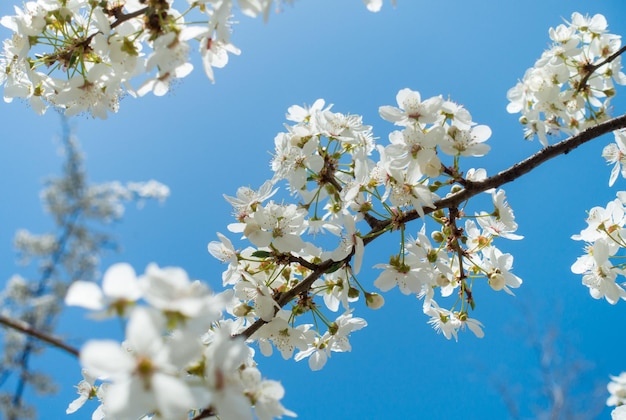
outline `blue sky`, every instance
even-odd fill
[[[506,114],[506,93],[549,45],[548,30],[575,12],[606,15],[612,33],[626,35],[625,4],[620,0],[577,1],[535,0],[514,3],[491,0],[434,2],[401,0],[395,10],[387,3],[380,14],[369,13],[358,0],[302,0],[271,17],[268,23],[240,16],[232,40],[243,52],[217,73],[215,85],[206,79],[200,65],[165,97],[125,98],[118,113],[104,122],[81,116],[71,122],[86,154],[89,177],[93,182],[158,180],[170,186],[173,194],[164,205],[149,204],[140,211],[130,207],[122,223],[113,226],[124,251],[107,257],[104,266],[121,261],[130,262],[140,273],[149,262],[184,267],[193,278],[203,279],[219,290],[222,266],[206,252],[206,243],[216,239],[215,232],[227,233],[231,210],[221,194],[233,195],[240,185],[258,186],[271,175],[268,164],[275,134],[282,130],[287,107],[323,98],[339,112],[362,114],[382,144],[393,127],[377,116],[380,105],[394,105],[397,91],[408,86],[427,97],[440,94],[466,106],[477,123],[492,127],[491,152],[477,164],[492,174],[539,150],[539,143],[525,141],[515,115]],[[285,406],[297,412],[300,419],[391,418],[483,419],[508,417],[506,405],[493,383],[504,383],[519,404],[524,418],[532,418],[540,383],[540,362],[527,341],[557,327],[556,349],[560,363],[588,360],[590,367],[574,391],[584,409],[598,401],[593,390],[604,387],[610,375],[626,370],[623,354],[626,340],[620,333],[626,302],[613,305],[592,299],[569,267],[582,252],[581,243],[568,239],[584,227],[585,210],[611,201],[626,182],[620,178],[612,189],[608,188],[609,171],[599,153],[613,136],[607,136],[549,163],[504,188],[525,240],[501,242],[501,250],[515,255],[514,272],[525,281],[514,297],[479,288],[474,316],[485,324],[485,339],[462,333],[458,343],[444,339],[428,326],[419,301],[393,290],[386,295],[386,307],[376,312],[358,306],[358,315],[368,320],[368,327],[352,335],[352,354],[334,354],[321,372],[311,372],[306,363],[258,356],[261,371],[269,378],[281,380],[286,389]],[[24,269],[16,265],[11,240],[18,227],[41,233],[52,225],[41,209],[38,194],[43,178],[59,171],[61,162],[52,139],[61,132],[60,117],[52,111],[40,118],[23,103],[1,104],[0,181],[0,280]],[[80,375],[78,367],[64,355],[53,351],[39,363],[58,375],[63,389],[57,398],[38,402],[41,418],[61,418]],[[77,344],[89,337],[95,325],[82,319],[84,311],[70,311],[62,321],[59,332]],[[364,268],[387,260],[386,252],[395,250],[395,236],[366,250]],[[359,280],[371,286],[379,271],[363,269]],[[625,112],[626,102],[618,89],[614,115]],[[0,3],[0,15],[12,13],[12,0]],[[98,335],[116,334],[106,326]],[[91,418],[85,409],[74,418]]]

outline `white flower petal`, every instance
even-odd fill
[[[101,310],[105,307],[103,294],[100,288],[94,282],[79,281],[72,283],[67,292],[65,299],[65,304],[69,306],[79,306],[87,309],[96,310]]]

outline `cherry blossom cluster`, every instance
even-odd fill
[[[626,282],[619,282],[619,278],[626,277],[626,268],[623,263],[618,262],[622,259],[623,250],[626,246],[626,229],[624,225],[626,221],[626,192],[621,191],[616,194],[617,198],[610,202],[604,207],[597,206],[588,211],[588,216],[586,220],[588,226],[578,234],[571,237],[575,240],[585,241],[585,255],[578,258],[571,268],[572,272],[583,275],[582,283],[589,288],[591,296],[597,299],[605,298],[610,304],[615,304],[621,299],[626,300]],[[608,164],[613,164],[609,180],[609,186],[613,185],[620,174],[625,178],[626,172],[622,166],[626,160],[624,156],[626,149],[626,133],[623,129],[614,132],[615,143],[611,143],[604,148],[602,154]]]
[[[513,294],[510,289],[521,286],[521,279],[511,273],[513,258],[510,254],[504,254],[494,246],[493,240],[498,237],[515,240],[523,238],[514,233],[517,229],[512,210],[506,202],[504,190],[492,191],[494,209],[491,213],[481,212],[470,216],[461,208],[440,209],[429,215],[441,228],[432,232],[433,245],[427,236],[424,225],[416,239],[403,240],[399,253],[390,257],[389,263],[376,266],[385,269],[373,284],[385,291],[398,285],[402,293],[424,297],[424,313],[431,317],[429,323],[448,338],[457,337],[457,330],[467,327],[479,337],[483,335],[480,322],[468,317],[469,309],[475,306],[472,290],[474,278],[485,277],[492,289]],[[402,89],[397,96],[398,107],[385,106],[380,108],[382,118],[404,128],[389,135],[390,145],[379,149],[381,156],[379,165],[383,170],[389,202],[400,209],[410,203],[423,218],[425,208],[434,208],[440,189],[449,195],[487,177],[483,169],[469,169],[465,178],[460,169],[460,159],[466,157],[483,157],[490,149],[485,143],[492,131],[486,126],[475,124],[467,110],[455,103],[437,96],[422,101],[418,92]],[[455,310],[443,309],[432,299],[437,288],[443,297],[455,294],[459,297]],[[453,161],[446,165],[440,160],[446,155]]]
[[[549,145],[548,136],[562,133],[573,135],[610,118],[610,100],[616,93],[615,84],[626,85],[626,76],[622,71],[621,56],[625,51],[620,36],[608,33],[607,21],[603,15],[597,14],[591,17],[574,12],[570,21],[549,30],[552,45],[507,94],[509,101],[507,111],[511,113],[521,113],[520,122],[524,127],[525,138],[532,140],[536,134],[544,148]],[[605,299],[614,305],[621,299],[626,300],[626,282],[619,282],[618,277],[626,275],[626,267],[620,262],[623,256],[618,253],[626,246],[625,214],[626,192],[622,191],[605,207],[594,207],[588,212],[587,227],[571,239],[585,241],[585,255],[578,258],[571,268],[572,272],[583,275],[582,281],[594,299]],[[609,186],[613,186],[619,175],[626,178],[626,133],[623,129],[614,132],[615,141],[604,148],[602,155],[613,167],[609,179]],[[626,394],[623,375],[613,377],[607,388],[611,395],[607,401],[607,405],[619,405],[612,413],[613,420],[626,420]]]
[[[296,123],[275,137],[275,153],[271,163],[275,176],[263,184],[257,192],[245,186],[239,189],[235,197],[225,197],[233,206],[237,223],[229,225],[229,231],[243,234],[254,246],[238,252],[229,239],[219,233],[220,242],[211,242],[208,248],[212,255],[230,265],[222,277],[224,285],[233,286],[238,301],[232,313],[244,321],[241,325],[242,334],[258,322],[265,323],[249,337],[258,341],[262,354],[269,355],[275,346],[284,358],[294,357],[298,361],[308,356],[311,369],[321,369],[331,352],[350,351],[349,334],[365,326],[364,319],[353,317],[349,304],[364,294],[369,306],[378,307],[382,305],[382,297],[366,290],[356,279],[363,253],[363,240],[356,230],[357,217],[348,210],[350,205],[359,206],[368,204],[359,200],[358,185],[354,185],[355,172],[364,178],[371,165],[367,158],[374,148],[371,127],[363,125],[361,117],[334,113],[319,99],[310,107],[292,106],[286,118]],[[299,198],[300,205],[281,203],[269,199],[278,192],[274,185],[281,180],[287,183],[291,192]],[[331,248],[322,249],[306,239],[325,233],[336,235],[338,240],[323,239]],[[344,311],[333,320],[321,310],[320,301],[332,312]],[[279,310],[287,302],[277,303],[293,294],[291,310]],[[308,317],[306,323],[294,325],[298,316]],[[351,194],[350,204],[346,204],[345,194]]]
[[[0,84],[4,84],[4,101],[9,102],[16,98],[27,101],[35,112],[42,114],[51,106],[62,109],[67,116],[85,113],[104,120],[108,113],[118,111],[120,99],[125,96],[142,96],[151,92],[160,97],[169,91],[171,83],[188,75],[194,69],[189,57],[193,39],[201,58],[203,68],[209,80],[214,81],[214,69],[223,67],[228,63],[230,54],[239,55],[240,51],[231,41],[231,33],[233,10],[236,6],[241,14],[253,17],[263,14],[267,20],[274,0],[266,0],[153,0],[36,0],[26,2],[22,8],[15,7],[15,15],[2,17],[0,23],[13,32],[12,38],[4,41],[0,55]],[[379,11],[383,0],[364,0],[370,11]],[[276,0],[279,5],[293,0]]]
[[[530,136],[538,134],[543,144],[547,146],[546,133],[561,129],[569,133],[575,133],[607,118],[607,110],[610,99],[615,93],[613,82],[626,84],[626,77],[621,71],[621,37],[607,33],[607,22],[601,14],[588,18],[574,12],[570,26],[562,25],[550,30],[550,36],[555,43],[551,50],[545,52],[534,68],[528,71],[523,81],[509,91],[510,104],[507,109],[511,112],[522,112],[524,123]],[[588,211],[587,227],[571,238],[586,242],[585,253],[571,267],[572,272],[583,276],[582,283],[589,288],[591,296],[597,299],[605,298],[610,304],[615,304],[621,299],[626,299],[625,283],[617,279],[626,275],[624,264],[618,261],[623,257],[619,253],[626,245],[625,214],[626,192],[617,192],[617,198],[603,207],[595,207]],[[609,186],[613,186],[619,175],[626,178],[626,132],[622,129],[613,132],[615,142],[604,147],[602,155],[608,164],[613,165],[609,179]],[[557,68],[570,67],[570,73],[560,70],[568,79],[555,76],[534,77],[544,71]],[[559,114],[557,110],[575,111],[571,116],[569,127],[560,127],[561,123],[566,122],[565,114]],[[529,115],[539,118],[539,112],[543,112],[547,120],[530,122]],[[566,97],[569,102],[562,102],[564,106],[559,108],[553,100]],[[553,112],[553,117],[548,117],[548,112]],[[559,79],[568,83],[556,83]],[[547,83],[552,79],[554,83]]]
[[[555,135],[561,132],[572,135],[609,118],[610,99],[616,94],[614,84],[626,85],[626,75],[622,72],[621,57],[621,36],[608,33],[606,18],[599,13],[591,17],[576,12],[571,15],[571,21],[550,29],[549,33],[552,45],[531,68],[527,70],[522,80],[506,94],[510,102],[506,110],[511,113],[521,113],[520,122],[524,126],[526,139],[532,139],[536,134],[544,147],[548,145],[548,135]]]
[[[626,300],[626,284],[618,282],[618,276],[626,276],[626,271],[623,263],[617,262],[621,259],[617,252],[626,247],[626,229],[624,225],[626,221],[626,192],[622,191],[617,193],[617,198],[603,207],[598,206],[591,209],[586,220],[588,226],[578,234],[572,236],[572,239],[586,242],[585,255],[578,258],[571,268],[572,272],[583,275],[582,283],[588,287],[592,297],[596,299],[604,298],[613,305],[621,299]]]
[[[279,382],[263,379],[253,360],[254,351],[246,345],[243,339],[233,339],[234,324],[223,319],[222,314],[232,298],[231,291],[215,295],[200,281],[190,281],[186,272],[178,267],[160,268],[153,264],[149,265],[143,275],[138,277],[130,265],[122,263],[111,266],[105,273],[101,287],[92,282],[78,281],[72,284],[66,296],[65,304],[80,306],[93,310],[96,317],[119,316],[127,319],[124,343],[107,340],[91,340],[83,346],[80,356],[84,379],[77,385],[79,397],[68,406],[68,414],[77,411],[88,399],[97,399],[100,403],[91,418],[139,419],[147,415],[155,419],[181,419],[198,415],[237,419],[252,419],[251,405],[257,418],[262,419],[296,415],[279,404],[285,392]]]
[[[67,116],[87,112],[95,117],[106,118],[108,112],[117,112],[120,98],[125,95],[166,94],[171,82],[189,74],[193,67],[189,60],[190,40],[196,38],[208,78],[213,79],[212,67],[222,67],[228,62],[228,53],[240,53],[229,41],[232,1],[212,1],[190,2],[187,10],[180,11],[174,8],[171,0],[128,1],[52,0],[38,0],[25,3],[23,10],[16,7],[16,15],[3,17],[0,23],[13,31],[13,38],[4,41],[0,70],[0,79],[5,85],[4,97],[6,102],[18,97],[27,100],[35,111],[41,114],[50,105],[64,109]],[[186,25],[185,16],[192,9],[197,9],[205,15],[205,25]],[[257,1],[244,1],[242,9],[244,13],[253,14],[261,11],[253,7],[262,5]],[[139,88],[132,88],[130,81],[139,77],[145,78]]]
[[[514,240],[523,238],[513,233],[517,228],[511,209],[505,201],[504,190],[492,193],[494,209],[491,213],[483,212],[476,214],[471,218],[459,211],[453,210],[446,216],[443,211],[436,211],[432,216],[440,225],[440,230],[431,232],[432,243],[426,235],[423,227],[415,238],[404,241],[398,254],[391,256],[388,264],[379,264],[375,266],[384,270],[373,283],[382,291],[387,291],[397,285],[403,294],[414,294],[424,299],[423,312],[430,317],[428,322],[448,339],[453,338],[458,339],[458,331],[468,328],[478,337],[483,337],[482,324],[478,321],[469,317],[469,311],[475,307],[473,288],[478,279],[485,279],[490,288],[497,292],[502,290],[512,295],[511,289],[520,287],[523,281],[511,272],[513,264],[513,255],[502,253],[494,244],[494,240],[499,237]],[[434,299],[436,289],[442,298],[456,295],[454,307],[450,309],[441,308]],[[459,225],[460,218],[465,219],[465,224]]]
[[[377,144],[371,127],[360,116],[336,112],[320,98],[311,105],[288,108],[286,129],[275,136],[270,178],[257,189],[242,187],[226,199],[233,207],[234,221],[227,229],[249,243],[242,250],[223,234],[207,245],[209,253],[227,265],[221,277],[226,291],[214,294],[203,282],[190,280],[183,268],[150,266],[139,277],[129,264],[114,264],[105,273],[100,287],[78,269],[64,303],[92,310],[96,318],[120,317],[125,325],[124,341],[98,340],[88,341],[79,353],[84,378],[78,385],[79,396],[66,410],[75,413],[88,399],[100,401],[91,418],[167,419],[219,417],[237,419],[266,419],[296,415],[279,403],[285,393],[280,383],[263,378],[254,360],[253,344],[266,356],[278,350],[284,359],[307,360],[312,371],[322,369],[333,353],[351,351],[350,336],[368,323],[354,314],[361,304],[376,310],[386,302],[380,293],[397,288],[403,294],[419,297],[429,324],[446,338],[458,340],[459,332],[467,329],[483,338],[482,322],[470,317],[482,290],[511,293],[523,283],[513,272],[513,256],[498,249],[496,241],[522,239],[504,190],[490,187],[485,169],[468,167],[468,162],[487,155],[491,128],[475,123],[467,109],[441,96],[426,98],[409,88],[398,91],[395,106],[380,106],[379,115],[395,126],[385,145]],[[165,95],[173,82],[190,74],[190,42],[196,39],[205,73],[213,81],[213,69],[226,66],[230,54],[240,53],[230,40],[233,0],[188,0],[184,10],[175,9],[174,0],[32,0],[0,23],[15,32],[0,54],[0,82],[5,84],[4,100],[26,99],[39,114],[51,105],[65,110],[66,115],[87,112],[100,119],[117,110],[122,96]],[[537,135],[545,147],[551,134],[574,134],[606,119],[615,84],[626,84],[626,77],[621,71],[621,38],[608,33],[605,17],[573,14],[570,22],[549,30],[553,45],[508,93],[508,112],[520,112],[527,139]],[[595,298],[613,303],[626,298],[625,286],[616,280],[626,269],[618,260],[625,236],[626,191],[606,206],[590,210],[586,228],[572,239],[586,241],[586,252],[572,267]],[[117,182],[87,189],[77,165],[71,179],[52,182],[44,197],[57,222],[75,230],[78,215],[112,221],[122,215],[124,199],[166,197],[170,190],[156,182],[122,185]],[[373,267],[382,270],[370,280],[360,271],[367,245],[384,234],[395,235],[397,248]],[[608,184],[625,175],[626,135],[620,130],[602,155],[613,167]],[[53,235],[36,236],[23,231],[16,242],[34,256],[54,254],[61,247]],[[248,16],[268,15],[272,0],[238,0],[239,11]],[[25,280],[17,276],[10,280],[10,300],[21,303],[28,291]],[[623,404],[623,374],[611,381],[609,405]],[[52,299],[41,299],[39,317],[57,309]],[[383,0],[363,0],[369,11],[379,11]],[[97,261],[84,258],[84,272],[94,272]],[[421,226],[412,237],[407,224],[419,219]],[[623,409],[614,410],[614,419],[624,415]]]
[[[291,106],[285,118],[293,123],[275,137],[275,152],[270,165],[275,175],[257,190],[241,186],[235,197],[225,196],[233,207],[236,223],[229,225],[230,232],[239,233],[253,245],[242,250],[236,249],[226,236],[218,234],[220,241],[211,242],[208,247],[210,254],[229,265],[222,275],[223,284],[234,288],[237,302],[231,312],[240,319],[240,334],[257,341],[262,353],[267,355],[278,349],[284,358],[307,359],[312,370],[321,369],[332,352],[350,351],[349,334],[365,326],[367,321],[353,316],[355,302],[364,297],[366,306],[377,310],[385,302],[381,295],[368,290],[367,284],[357,278],[367,243],[386,232],[399,231],[399,253],[389,256],[389,263],[374,266],[384,270],[372,284],[384,293],[398,285],[402,293],[424,297],[424,310],[434,328],[450,338],[466,327],[482,338],[481,324],[467,315],[476,304],[471,289],[480,278],[494,290],[509,292],[521,285],[521,280],[511,272],[514,257],[494,247],[495,238],[517,239],[515,218],[502,190],[491,191],[493,211],[470,214],[458,207],[436,209],[440,194],[451,195],[486,177],[485,170],[470,169],[465,177],[461,171],[461,159],[486,155],[489,149],[485,142],[492,134],[488,126],[476,125],[465,108],[439,96],[423,100],[418,92],[403,88],[397,96],[398,107],[386,106],[380,108],[381,117],[403,128],[390,133],[388,146],[376,145],[370,126],[363,124],[361,116],[333,112],[320,98],[310,107]],[[291,194],[297,198],[299,205],[274,201],[280,181],[286,183]],[[406,222],[421,217],[425,224],[414,239],[405,237]],[[435,289],[440,289],[442,297],[455,295],[457,303],[450,309],[442,309],[433,298]],[[429,237],[426,233],[426,219],[439,227]],[[334,319],[327,314],[339,312],[340,307],[343,313]]]

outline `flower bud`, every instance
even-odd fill
[[[376,293],[367,293],[365,294],[366,298],[366,304],[369,308],[373,309],[377,309],[381,308],[384,304],[384,299],[380,294]]]
[[[441,273],[439,273],[436,277],[436,282],[439,287],[444,287],[448,286],[451,283],[448,277]]]
[[[440,243],[444,241],[444,235],[439,231],[434,231],[431,233],[431,237],[436,243]]]
[[[358,298],[360,294],[360,291],[357,289],[353,287],[350,287],[348,291],[348,297],[351,298]]]
[[[443,209],[438,209],[432,214],[434,218],[438,221],[445,216]]]
[[[235,306],[233,310],[233,315],[237,316],[238,317],[243,317],[247,315],[253,308],[246,304],[242,304]]]

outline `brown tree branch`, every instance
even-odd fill
[[[599,63],[594,65],[590,64],[584,67],[585,73],[584,77],[580,80],[579,85],[576,92],[579,92],[585,88],[588,81],[592,74],[599,68],[608,63],[609,63],[625,52],[626,52],[626,46],[622,46],[619,50]]]
[[[465,188],[457,193],[436,201],[433,208],[428,207],[423,209],[424,214],[429,214],[439,209],[455,208],[472,197],[490,189],[496,188],[513,181],[549,160],[557,156],[566,154],[583,144],[610,132],[626,127],[626,114],[589,128],[578,134],[553,145],[546,147],[528,158],[493,176],[479,182],[467,181]],[[292,289],[277,296],[277,304],[282,308],[298,295],[307,292],[313,283],[331,268],[335,264],[340,265],[349,263],[353,253],[339,263],[329,259],[317,265],[313,272]],[[365,246],[378,237],[381,232],[389,228],[390,223],[407,223],[420,217],[416,210],[410,210],[391,220],[380,220],[375,223],[371,220],[367,220],[370,225],[376,225],[364,237],[363,241]],[[236,336],[249,338],[267,322],[259,319]]]
[[[190,419],[193,420],[199,420],[207,418],[214,417],[217,415],[212,405],[209,407],[204,409],[199,413],[192,418]]]
[[[28,324],[24,322],[20,322],[16,320],[0,315],[0,324],[23,333],[31,337],[33,337],[52,346],[60,349],[76,357],[79,357],[79,350],[65,343],[60,339],[37,330],[33,328]]]
[[[299,294],[308,292],[309,289],[315,280],[319,278],[327,271],[328,271],[333,264],[341,264],[342,262],[336,262],[330,259],[329,259],[317,265],[316,269],[304,279],[296,286],[288,291],[280,294],[276,302],[281,309],[283,307]],[[243,337],[247,339],[251,336],[267,322],[260,318],[255,321],[255,322],[240,333],[235,335],[235,337]],[[352,253],[342,261],[344,262],[349,261],[352,257]]]
[[[144,14],[149,10],[149,7],[144,7],[144,8],[137,10],[134,12],[126,14],[121,14],[120,16],[116,16],[116,21],[111,24],[111,29],[112,29],[120,25],[124,22]]]
[[[556,144],[546,147],[528,158],[493,176],[479,182],[466,181],[465,188],[460,191],[445,198],[435,201],[433,208],[428,207],[423,209],[424,214],[429,214],[439,209],[457,209],[459,205],[472,197],[490,189],[496,188],[515,180],[551,159],[568,153],[583,144],[610,132],[626,127],[626,114],[589,128]],[[308,276],[292,289],[286,292],[275,295],[277,305],[282,308],[298,295],[308,292],[312,284],[324,274],[336,266],[341,266],[349,263],[354,253],[354,249],[346,258],[338,262],[329,259],[317,265],[315,269]],[[364,245],[370,243],[392,224],[402,224],[407,223],[420,217],[416,210],[410,210],[390,220],[379,220],[371,217],[366,220],[371,228],[370,232],[363,236]],[[248,339],[267,322],[260,318],[236,336]],[[206,418],[214,414],[212,407],[207,407],[192,419],[197,420]],[[471,305],[472,297],[469,293],[466,298]],[[293,261],[301,264],[301,261]]]
[[[298,256],[294,256],[288,253],[287,258],[290,263],[293,263],[298,264],[308,269],[313,271],[317,268],[317,264],[313,263],[312,263],[308,261],[302,257]]]
[[[547,161],[560,155],[566,154],[583,144],[610,132],[626,127],[626,114],[619,117],[614,118],[589,128],[574,136],[568,138],[556,144],[546,147],[528,158],[493,176],[479,182],[467,181],[467,186],[459,192],[434,202],[434,208],[427,207],[423,209],[424,214],[429,214],[439,209],[449,208],[458,206],[472,197],[487,190],[500,187],[519,178]],[[365,245],[375,239],[377,233],[387,228],[391,221],[383,221],[364,238]],[[416,210],[409,210],[394,222],[406,223],[421,218]]]

